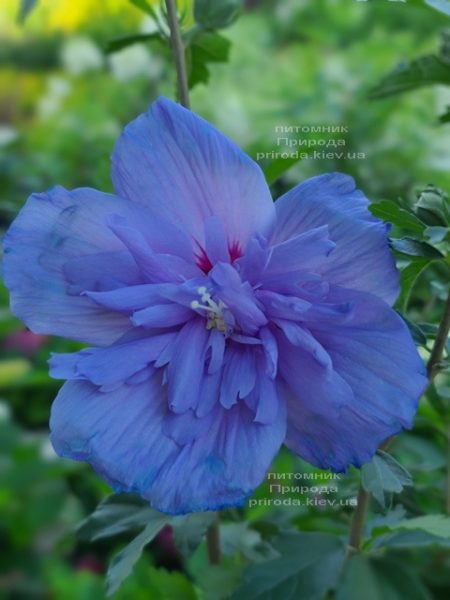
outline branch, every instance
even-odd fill
[[[165,0],[165,3],[167,11],[167,18],[170,32],[172,51],[177,74],[177,80],[179,99],[181,104],[186,108],[190,108],[189,92],[186,67],[184,46],[182,41],[176,7],[176,0]]]
[[[220,540],[219,513],[216,513],[214,522],[212,523],[207,532],[206,539],[208,557],[210,565],[218,565],[221,561]]]

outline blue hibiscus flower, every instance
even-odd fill
[[[367,200],[347,175],[329,174],[306,180],[274,203],[260,168],[231,141],[195,114],[166,99],[160,99],[124,129],[112,156],[112,175],[116,196],[85,188],[68,191],[59,186],[31,196],[6,235],[4,272],[14,312],[32,331],[72,338],[93,345],[77,353],[54,355],[50,361],[51,375],[67,380],[54,402],[50,422],[52,444],[60,456],[87,461],[118,491],[136,491],[158,509],[172,514],[240,505],[262,480],[282,443],[312,464],[337,471],[369,461],[381,441],[411,425],[426,380],[424,365],[401,318],[390,308],[398,293],[398,275],[388,246],[386,225],[369,213]]]

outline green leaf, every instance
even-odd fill
[[[280,557],[275,559],[250,566],[244,574],[244,582],[236,591],[233,597],[237,600],[272,600],[276,598],[287,600],[301,597],[306,600],[321,600],[329,590],[334,588],[338,580],[345,557],[345,545],[338,537],[322,533],[295,533],[291,532],[283,535],[272,542]]]
[[[425,3],[438,11],[450,16],[450,0],[425,0]]]
[[[414,341],[417,345],[426,346],[427,342],[427,338],[425,334],[418,325],[406,318],[401,312],[398,313],[405,322],[409,329],[411,334]]]
[[[412,486],[412,480],[410,475],[407,470],[403,467],[390,455],[380,450],[378,450],[372,460],[361,467],[361,483],[365,490],[371,493],[381,506],[385,508],[385,492],[392,493],[398,493],[402,491],[404,486]]]
[[[450,239],[450,227],[434,226],[430,226],[425,229],[424,236],[428,238],[431,244],[441,243],[447,239]]]
[[[447,106],[446,112],[439,116],[438,118],[439,122],[443,124],[448,123],[450,122],[450,106]]]
[[[148,34],[137,34],[133,35],[125,36],[111,40],[106,44],[105,52],[109,54],[119,51],[133,44],[146,42],[154,40],[162,41],[161,37],[159,33],[150,33]]]
[[[141,556],[144,548],[159,532],[166,524],[168,519],[167,515],[162,515],[160,520],[149,523],[141,533],[137,536],[117,554],[113,558],[109,566],[106,576],[106,581],[107,595],[110,596],[115,593],[123,582],[131,573],[134,566]]]
[[[250,528],[248,523],[244,522],[238,523],[226,523],[221,526],[221,545],[223,553],[226,555],[232,556],[239,553],[252,562],[258,562],[262,560],[268,560],[277,557],[278,553],[274,551],[271,545],[263,540],[259,532]]]
[[[435,536],[420,530],[403,530],[401,531],[396,531],[381,535],[376,538],[372,544],[372,548],[375,549],[386,547],[402,549],[423,548],[438,548],[442,547],[446,548],[450,548],[450,539]]]
[[[432,381],[427,389],[426,396],[431,405],[435,410],[438,414],[442,416],[447,415],[449,409],[444,402],[443,399],[437,390],[434,383]]]
[[[207,32],[202,32],[194,37],[188,49],[187,58],[189,76],[188,80],[189,88],[193,88],[197,83],[207,83],[209,79],[209,71],[208,67],[209,63],[227,62],[231,44],[228,39],[217,33]]]
[[[186,557],[190,556],[198,546],[202,540],[208,528],[215,519],[215,512],[206,512],[204,513],[193,513],[172,518],[171,523],[174,533],[174,540],[177,547],[182,554]]]
[[[400,275],[400,295],[397,300],[396,304],[402,311],[406,311],[409,300],[413,287],[421,274],[430,263],[430,260],[415,260],[401,270]]]
[[[280,157],[273,160],[265,167],[264,172],[265,177],[268,185],[272,184],[277,180],[285,173],[295,164],[301,160],[301,153],[298,153],[294,156],[286,158]]]
[[[220,29],[229,26],[237,17],[243,5],[243,0],[195,0],[194,5],[194,17],[196,22],[203,27],[207,29]]]
[[[422,237],[426,225],[412,213],[402,208],[394,202],[386,200],[372,204],[368,207],[373,215],[385,221],[402,228],[403,229]]]
[[[424,516],[403,520],[389,526],[389,530],[420,530],[434,536],[443,538],[450,539],[450,517],[442,514],[429,514]]]
[[[358,554],[348,560],[345,566],[342,577],[335,596],[335,600],[361,600],[363,590],[364,600],[422,600],[429,600],[431,597],[413,569],[401,562],[390,557],[374,557]]]
[[[129,0],[130,3],[143,12],[151,16],[156,19],[156,16],[155,11],[151,5],[146,1],[148,0]]]
[[[98,505],[94,512],[79,525],[78,534],[82,537],[92,541],[121,534],[125,532],[134,532],[143,528],[150,523],[165,523],[169,517],[151,508],[148,503],[137,496],[130,494],[115,494],[108,497]]]
[[[382,79],[380,83],[370,90],[369,95],[370,99],[378,99],[416,89],[421,87],[438,84],[450,85],[450,65],[448,64],[435,54],[420,57],[408,64],[402,64]]]
[[[198,600],[198,596],[193,585],[183,573],[175,571],[167,571],[166,569],[151,567],[145,564],[148,575],[142,597],[139,593],[139,598],[145,598],[151,600]],[[126,591],[124,588],[122,597],[126,598]],[[129,598],[135,598],[130,595]]]
[[[395,441],[395,449],[402,458],[402,462],[412,471],[435,471],[445,466],[446,462],[445,452],[435,441],[407,433],[409,434],[400,436]]]
[[[418,194],[418,198],[414,208],[419,218],[425,223],[430,226],[437,226],[446,227],[449,223],[450,216],[448,213],[449,200],[447,194],[442,190],[431,184],[429,184]]]
[[[212,565],[206,564],[199,575],[198,580],[202,593],[201,600],[218,600],[224,598],[230,598],[234,590],[241,583],[242,567],[238,564],[230,564]]]
[[[415,257],[433,259],[439,259],[444,257],[441,252],[429,244],[409,237],[405,237],[398,239],[391,239],[391,245],[393,249],[400,253],[411,257]]]
[[[21,0],[20,5],[18,17],[18,21],[21,25],[22,24],[24,23],[27,17],[32,10],[37,5],[38,1],[39,0]]]

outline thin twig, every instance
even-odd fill
[[[361,548],[361,544],[362,540],[365,521],[365,517],[369,501],[369,493],[360,484],[357,497],[357,505],[353,514],[349,539],[349,553],[359,552]]]
[[[187,76],[184,45],[181,36],[176,6],[176,0],[165,0],[168,24],[170,29],[171,44],[177,75],[177,83],[180,103],[186,108],[190,108],[189,92]]]
[[[440,322],[434,343],[427,366],[428,375],[431,382],[439,370],[439,364],[442,358],[443,354],[450,330],[450,291],[449,293],[446,302],[443,316]]]
[[[208,557],[210,565],[218,565],[221,561],[220,538],[219,515],[220,514],[216,513],[215,518],[213,522],[210,526],[207,532],[206,539]]]

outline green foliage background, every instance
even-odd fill
[[[209,566],[203,535],[209,520],[203,515],[193,522],[160,522],[159,534],[132,557],[127,549],[119,561],[116,554],[143,529],[142,505],[134,498],[117,507],[114,499],[76,530],[111,491],[87,466],[56,458],[47,439],[48,410],[60,384],[48,378],[46,361],[51,351],[66,352],[79,348],[72,342],[30,334],[9,312],[6,290],[1,289],[0,326],[0,596],[10,598],[100,599],[105,595],[103,579],[112,556],[117,569],[108,575],[110,591],[138,563],[114,597],[163,600],[239,598],[321,599],[448,598],[450,593],[450,500],[448,445],[450,414],[450,384],[446,361],[419,409],[414,430],[401,435],[389,450],[399,463],[378,456],[363,472],[363,483],[372,495],[361,554],[344,563],[345,547],[360,477],[354,470],[334,482],[287,452],[282,452],[271,468],[284,479],[266,481],[254,495],[261,505],[226,511],[222,516],[222,565]],[[449,288],[448,212],[436,213],[450,191],[450,143],[448,118],[450,67],[441,33],[448,24],[448,2],[257,0],[247,2],[237,19],[238,2],[216,2],[225,12],[211,12],[211,2],[184,3],[182,15],[194,109],[235,140],[254,158],[266,153],[260,164],[272,173],[274,197],[308,176],[334,170],[351,173],[374,204],[374,213],[393,223],[393,244],[402,274],[403,291],[398,308],[409,322],[424,359],[428,358]],[[168,45],[157,35],[152,14],[158,2],[128,1],[81,2],[85,14],[52,20],[51,3],[21,3],[29,12],[23,25],[15,23],[20,3],[8,0],[0,10],[0,227],[4,231],[30,193],[60,183],[66,187],[89,186],[110,191],[109,154],[122,127],[159,95],[175,96],[175,77]],[[272,162],[270,153],[279,152],[277,126],[342,126],[344,134],[300,133],[314,151],[321,138],[345,139],[345,155]],[[269,486],[299,484],[299,480],[285,479],[289,473],[301,474],[302,498],[335,498],[335,504],[308,506],[264,505],[264,501],[300,497]],[[133,525],[111,533],[108,527],[119,519],[119,510],[132,517]],[[427,183],[442,189],[444,195],[421,196],[422,213],[413,207]],[[336,491],[321,496],[316,487],[336,484]],[[439,56],[418,66],[415,61],[419,56]]]

